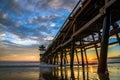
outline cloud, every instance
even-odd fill
[[[3,14],[2,17],[4,19],[5,19],[9,16],[7,14]]]
[[[12,42],[15,43],[19,45],[27,45],[38,44],[38,42],[34,40],[26,39],[27,40],[23,39],[19,39]]]
[[[48,2],[48,4],[51,8],[56,9],[62,9],[60,8],[64,9],[71,10],[71,8],[75,8],[73,7],[76,5],[72,4],[78,2],[74,0],[66,0],[68,1],[64,0],[50,0],[52,1]],[[67,6],[66,4],[67,2]],[[61,8],[61,6],[62,6],[62,7]]]
[[[47,37],[43,39],[46,41],[52,41],[53,39],[53,37]]]
[[[6,36],[6,34],[2,33],[4,34],[0,34],[0,37]]]
[[[7,32],[5,33],[7,34],[3,34],[2,33],[1,38],[0,40],[4,41],[8,41],[14,44],[19,45],[24,45],[22,46],[26,45],[26,46],[35,44],[39,44],[37,40],[33,40],[28,38],[24,39],[22,39],[18,36],[14,34]],[[4,36],[3,37],[3,35],[4,35]]]
[[[74,7],[76,2],[78,1],[70,0],[67,3],[67,5],[66,4],[65,5],[66,1],[62,0],[43,0],[45,1],[41,0],[25,0],[24,2],[22,1],[17,0],[13,0],[11,1],[7,1],[7,5],[2,9],[2,14],[4,17],[5,18],[1,17],[2,19],[0,20],[2,24],[2,25],[7,26],[8,30],[8,31],[21,37],[22,38],[28,37],[26,36],[29,35],[38,36],[38,35],[42,36],[45,34],[41,35],[41,33],[39,33],[35,32],[37,30],[41,30],[43,32],[45,30],[46,30],[45,33],[50,34],[48,33],[52,33],[52,31],[49,31],[51,30],[46,28],[53,27],[50,29],[56,29],[58,32],[58,28],[59,30],[63,22],[64,21],[66,20],[64,19],[65,20],[61,19],[61,18],[66,16],[67,19],[67,17],[68,13],[66,9],[65,13],[66,11],[67,13],[65,16],[63,12],[64,10],[64,6],[70,7],[71,11],[73,6]],[[54,6],[59,8],[56,10],[53,9]],[[34,32],[34,33],[31,34],[31,32]],[[70,6],[68,5],[71,5],[72,3],[72,6]],[[34,14],[33,12],[32,10],[34,10]],[[35,30],[35,26],[36,26],[36,30]],[[28,28],[25,27],[28,26]],[[37,27],[38,25],[39,27],[39,28]],[[18,15],[21,14],[23,15]],[[62,9],[62,13],[61,11]],[[60,24],[61,21],[61,25]],[[34,30],[33,29],[34,26]],[[54,34],[53,36],[55,36]],[[10,15],[7,15],[8,14]],[[56,25],[58,26],[55,26]]]
[[[62,25],[78,1],[79,0],[3,0],[1,1],[0,2],[0,45],[1,43],[0,50],[0,56],[5,56],[24,55],[30,55],[39,54],[38,47],[39,45],[43,44],[46,46],[48,46],[51,42],[58,31],[62,26]]]

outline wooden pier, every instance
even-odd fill
[[[88,64],[89,62],[87,59],[87,50],[94,48],[98,62],[98,73],[105,73],[107,70],[107,61],[108,47],[109,45],[118,44],[116,43],[120,44],[120,27],[118,23],[115,23],[120,20],[120,0],[80,0],[74,9],[66,20],[62,27],[57,34],[52,43],[53,44],[50,44],[45,52],[42,57],[42,61],[47,63],[50,64],[60,64],[61,67],[66,64],[69,63],[71,68],[74,66],[74,57],[78,58],[77,59],[78,64],[80,64],[80,56],[81,58],[81,63],[84,69],[85,64]],[[118,41],[113,42],[109,42],[109,37],[115,35],[117,40]],[[69,55],[70,56],[70,60],[65,56]],[[98,52],[98,47],[101,50],[99,51]],[[80,54],[81,56],[77,55]]]

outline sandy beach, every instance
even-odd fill
[[[0,80],[104,80],[103,78],[105,77],[101,78],[97,73],[97,65],[89,65],[88,69],[87,67],[85,67],[85,71],[83,74],[83,70],[81,66],[75,66],[72,71],[69,66],[60,68],[60,67],[34,67],[35,66],[26,67],[20,66],[22,67],[13,66],[15,67],[1,67],[0,70]],[[107,77],[111,80],[119,80],[120,78],[120,63],[113,63],[115,64],[110,64],[108,65],[109,75]]]

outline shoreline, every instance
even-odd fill
[[[4,64],[3,62],[2,66],[0,63],[0,68],[10,68],[14,67],[12,68],[19,67],[43,67],[41,68],[46,67],[44,68],[49,67],[60,67],[60,65],[56,65],[46,64],[42,63],[41,65],[41,63],[37,64],[26,64],[22,63],[24,64],[18,64],[20,63],[14,64],[15,63],[11,64]],[[120,64],[120,62],[109,62],[108,65],[111,64]],[[91,65],[97,65],[99,63],[89,63],[88,66]],[[74,66],[81,66],[81,64],[74,64]],[[70,66],[70,64],[65,64],[67,65],[63,65],[63,67],[68,66]],[[87,65],[86,63],[85,66]]]

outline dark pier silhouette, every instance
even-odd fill
[[[78,59],[81,59],[81,63],[83,68],[83,75],[84,73],[84,68],[85,64],[88,64],[89,62],[87,59],[87,50],[94,48],[98,62],[98,73],[103,73],[105,74],[107,70],[107,61],[108,47],[109,45],[118,44],[116,43],[120,44],[120,34],[119,36],[120,31],[120,27],[117,22],[118,21],[120,20],[120,0],[80,0],[74,9],[66,20],[62,27],[59,31],[58,33],[51,44],[48,47],[45,52],[42,56],[41,60],[46,63],[56,65],[60,65],[61,67],[70,63],[70,64],[71,71],[75,63],[74,58],[75,57],[77,58],[77,62],[78,66],[80,64],[80,60]],[[118,41],[113,42],[109,42],[109,37],[115,35],[117,40]],[[69,55],[70,56],[70,60],[65,56]],[[101,50],[99,51],[98,52],[98,47]],[[80,54],[81,56],[77,55]],[[74,77],[74,76],[75,75],[71,76]],[[101,74],[100,76],[102,76]]]

